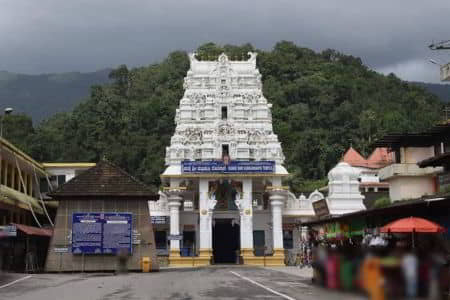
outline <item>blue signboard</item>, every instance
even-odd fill
[[[72,253],[77,254],[116,254],[121,248],[131,253],[132,249],[131,242],[132,214],[128,213],[73,213],[72,224]]]
[[[222,161],[182,161],[182,166],[181,168],[183,173],[271,173],[275,172],[275,161],[232,161],[227,164]]]
[[[116,254],[119,250],[124,250],[131,254],[132,248],[132,236],[131,232],[132,228],[132,215],[128,213],[104,213],[103,234],[103,253],[108,254]]]

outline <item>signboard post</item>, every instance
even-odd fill
[[[132,213],[73,213],[72,224],[72,253],[77,254],[116,254],[122,249],[126,249],[130,255],[132,251]]]

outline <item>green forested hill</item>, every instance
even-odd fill
[[[280,42],[270,51],[259,51],[257,63],[263,78],[264,95],[273,105],[273,119],[274,129],[282,143],[286,159],[285,165],[293,175],[289,182],[294,191],[307,189],[310,181],[324,178],[328,170],[335,165],[345,150],[351,145],[365,154],[369,154],[371,142],[385,133],[423,130],[439,120],[442,104],[436,96],[415,85],[408,84],[393,75],[385,76],[368,69],[360,59],[329,50],[318,53],[289,42]],[[90,97],[75,107],[72,112],[58,114],[43,122],[24,138],[16,139],[21,133],[14,132],[18,122],[26,122],[26,118],[7,117],[7,136],[31,153],[39,161],[97,161],[104,156],[126,169],[141,179],[157,188],[159,183],[159,176],[164,167],[165,150],[175,129],[174,114],[183,93],[182,83],[190,64],[186,53],[178,51],[172,53],[161,63],[129,70],[124,66],[111,71],[112,84],[101,85],[92,87]],[[223,50],[233,59],[242,58],[247,51],[255,49],[250,45],[221,47],[213,44],[204,44],[197,49],[199,59],[215,59]]]
[[[111,69],[106,69],[90,73],[81,73],[77,72],[54,74],[29,75],[12,73],[4,71],[0,71],[0,107],[12,107],[18,112],[25,113],[33,117],[33,122],[37,122],[58,112],[71,111],[81,100],[89,95],[90,86],[94,84],[103,84],[109,82],[108,75]]]
[[[424,88],[431,93],[432,93],[439,97],[440,100],[444,102],[450,102],[450,84],[438,84],[434,83],[416,82],[410,82],[412,83],[419,86]]]

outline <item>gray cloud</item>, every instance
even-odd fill
[[[332,0],[312,1],[287,0],[229,1],[191,0],[69,0],[65,1],[55,0],[28,1],[24,0],[0,0],[0,69],[17,72],[32,73],[74,71],[91,71],[124,63],[131,66],[144,65],[163,59],[170,51],[179,49],[190,50],[207,41],[238,44],[248,42],[259,48],[270,49],[279,39],[292,40],[300,45],[318,50],[333,48],[346,53],[361,57],[367,65],[381,72],[396,72],[400,78],[438,82],[438,70],[427,62],[429,58],[438,58],[444,61],[450,60],[450,53],[431,52],[426,46],[433,40],[449,39],[449,18],[450,4],[448,0],[425,1],[421,0],[399,1],[386,0],[372,1],[351,0],[341,1]]]

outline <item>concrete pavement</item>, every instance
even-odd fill
[[[26,280],[21,281],[0,290],[0,299],[19,300],[47,300],[52,299],[71,300],[160,299],[281,299],[299,299],[303,300],[322,299],[359,299],[352,295],[346,294],[338,294],[310,285],[310,279],[276,270],[265,268],[238,266],[212,266],[194,269],[167,269],[157,273],[131,273],[122,275],[102,274],[37,274]]]
[[[292,275],[301,277],[304,279],[311,280],[313,276],[313,269],[309,267],[300,268],[296,266],[286,266],[284,267],[264,267],[265,269],[272,270]]]

